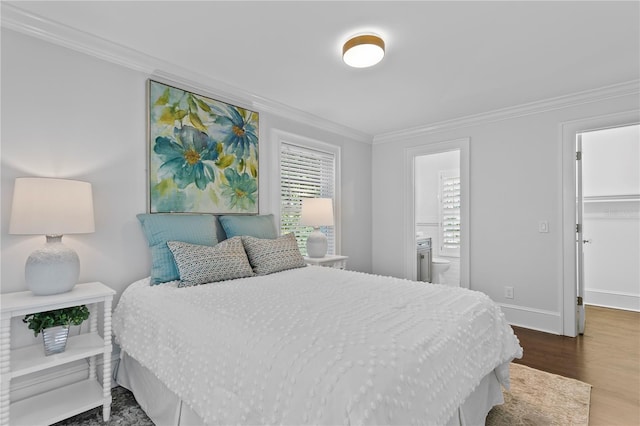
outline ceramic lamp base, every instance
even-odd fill
[[[327,238],[319,229],[319,227],[314,227],[314,231],[308,236],[306,244],[307,251],[307,255],[312,258],[321,258],[325,256],[327,252],[328,246]]]
[[[69,291],[73,288],[78,281],[80,268],[78,255],[75,251],[62,243],[62,236],[47,236],[47,243],[42,247],[31,254],[27,260],[25,267],[25,280],[28,288],[34,295],[48,295],[62,293]]]

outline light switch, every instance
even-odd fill
[[[549,226],[548,221],[539,221],[539,225],[538,227],[539,233],[548,233],[549,231]]]

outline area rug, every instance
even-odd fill
[[[486,426],[542,425],[588,425],[591,389],[591,385],[572,379],[534,369],[520,364],[512,363],[510,367],[511,387],[510,391],[503,390],[505,403],[492,409],[487,417]]]
[[[544,372],[518,364],[512,363],[510,368],[511,378],[511,391],[504,391],[505,404],[493,408],[487,418],[486,425],[489,426],[588,425],[591,386],[583,382]],[[120,425],[153,426],[153,422],[149,419],[138,405],[130,392],[122,387],[117,387],[112,390],[113,403],[110,421],[103,424],[101,407],[89,411],[55,424],[54,426],[91,426]]]

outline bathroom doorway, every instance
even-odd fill
[[[428,232],[432,243],[432,257],[437,259],[431,266],[444,259],[449,262],[444,275],[444,284],[447,284],[469,288],[469,138],[459,139],[406,148],[404,157],[405,183],[403,210],[403,230],[405,269],[405,277],[412,280],[418,280],[417,237],[421,232],[424,237]],[[425,174],[430,174],[429,183],[422,181]],[[437,167],[435,176],[428,168]],[[454,192],[438,188],[442,185]],[[438,201],[439,196],[441,200],[445,199],[446,205]],[[435,266],[437,270],[443,268]]]
[[[431,282],[453,286],[460,286],[460,245],[461,241],[460,200],[460,150],[455,150],[444,152],[415,156],[414,171],[416,236],[418,240],[427,238],[431,243]]]

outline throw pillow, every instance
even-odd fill
[[[250,262],[254,272],[258,275],[265,275],[289,269],[297,268],[306,266],[305,261],[299,250],[294,233],[290,233],[276,239],[261,239],[249,236],[243,236],[242,240]]]
[[[240,237],[235,237],[224,241],[213,247],[193,244],[171,240],[167,244],[173,255],[180,275],[179,287],[185,287],[220,281],[253,276],[253,271],[246,254]]]

